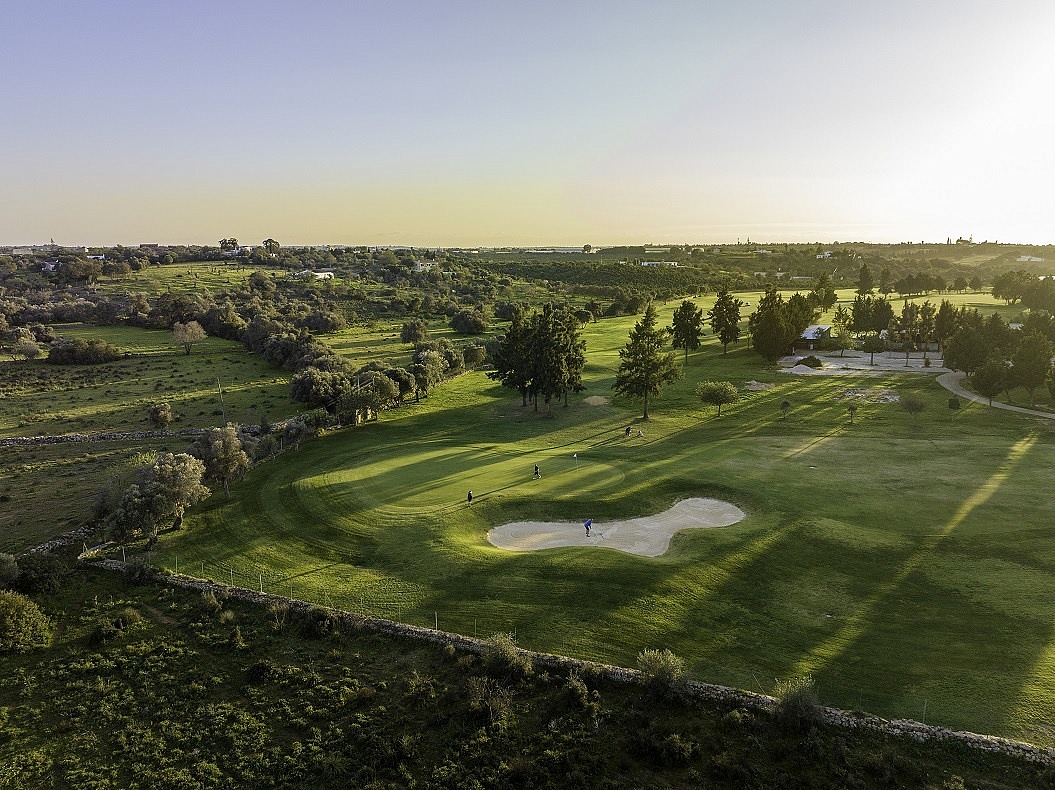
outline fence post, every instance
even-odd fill
[[[174,573],[178,576],[178,554],[174,553],[174,557],[175,569]]]
[[[924,701],[923,714],[922,721],[921,723],[925,725],[926,718],[927,704],[928,700],[926,698]]]
[[[435,630],[439,631],[438,626],[438,611],[434,611],[434,615],[435,621],[434,619],[435,625]]]
[[[262,577],[262,572],[260,572],[259,581],[259,590],[261,594],[263,592]]]

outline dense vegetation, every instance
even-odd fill
[[[928,744],[818,724],[807,699],[792,694],[776,713],[692,700],[678,693],[676,666],[659,651],[642,656],[648,684],[618,684],[587,668],[571,672],[540,667],[515,652],[508,637],[496,637],[482,656],[339,624],[323,610],[265,609],[215,595],[123,582],[118,574],[87,570],[68,579],[62,591],[41,599],[56,620],[56,644],[24,654],[0,654],[0,787],[195,788],[250,787],[637,787],[910,786],[923,788],[1052,786],[1051,769],[1004,757],[988,756],[954,744]]]

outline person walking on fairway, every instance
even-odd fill
[[[473,498],[473,494],[471,490],[469,490],[467,496],[467,502],[468,506],[472,505]]]
[[[540,471],[538,464],[534,464],[534,475],[533,479],[540,479],[541,476]]]
[[[628,425],[625,430],[625,437],[628,438],[631,436],[632,426]]]
[[[592,518],[588,518],[584,523],[585,530],[587,538],[591,537]]]

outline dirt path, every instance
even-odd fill
[[[1044,412],[994,401],[990,404],[987,398],[981,396],[971,392],[962,387],[960,382],[965,378],[965,373],[956,371],[942,374],[937,378],[937,382],[942,386],[959,397],[978,403],[996,408],[1048,419],[1055,419],[1055,413]]]

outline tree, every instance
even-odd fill
[[[717,293],[716,302],[708,313],[711,330],[716,335],[723,346],[723,354],[727,354],[728,344],[738,342],[740,334],[739,326],[741,301],[733,297],[727,289],[721,287]]]
[[[945,350],[945,366],[955,370],[962,370],[969,376],[982,365],[989,355],[989,351],[979,330],[969,325],[958,330],[949,341]]]
[[[631,331],[627,343],[620,351],[620,363],[613,386],[617,393],[626,397],[644,399],[643,419],[649,419],[648,405],[650,397],[657,397],[665,385],[680,378],[682,374],[673,354],[663,352],[667,331],[657,327],[657,315],[654,307],[650,302],[642,318]]]
[[[740,393],[732,383],[721,381],[703,381],[697,386],[696,394],[704,404],[717,406],[717,416],[720,417],[722,405],[735,403],[740,400]]]
[[[209,476],[221,482],[227,499],[230,499],[230,483],[240,478],[249,469],[249,460],[242,448],[236,427],[229,422],[224,428],[212,428],[203,435],[198,444]]]
[[[809,295],[810,300],[823,311],[828,311],[836,302],[838,297],[827,272],[823,272],[816,280],[813,288]]]
[[[749,326],[753,348],[767,361],[773,362],[788,353],[795,336],[794,331],[790,324],[784,308],[783,299],[773,286],[769,286],[759,302],[756,311],[749,317]]]
[[[888,267],[884,267],[880,273],[879,285],[878,288],[879,292],[886,296],[893,291],[892,277],[890,269]]]
[[[671,336],[673,347],[684,349],[684,360],[687,364],[687,355],[700,347],[700,338],[703,333],[703,312],[691,300],[684,300],[674,313],[672,319],[672,325],[668,330]]]
[[[486,347],[479,345],[469,345],[463,349],[464,366],[468,369],[474,369],[479,365],[483,363],[486,358]]]
[[[849,418],[850,424],[853,425],[855,417],[859,410],[859,404],[855,402],[850,402],[847,407],[847,411]]]
[[[451,318],[450,325],[453,330],[460,334],[481,334],[487,330],[488,326],[488,320],[481,310],[477,310],[461,309]]]
[[[779,407],[782,413],[782,419],[786,419],[787,415],[790,410],[792,405],[790,401],[786,399],[780,401]]]
[[[849,310],[845,306],[841,305],[836,310],[833,319],[833,327],[832,340],[834,347],[840,351],[841,358],[845,349],[853,347],[853,339],[851,333],[852,316]]]
[[[187,355],[191,354],[192,346],[206,338],[206,334],[204,330],[197,321],[192,320],[186,323],[175,322],[173,326],[172,331],[174,343],[184,346]]]
[[[429,338],[428,325],[426,321],[419,319],[404,322],[401,332],[401,342],[407,344],[426,343]]]
[[[983,282],[979,276],[975,275],[969,282],[969,286],[971,290],[976,292],[982,290],[983,286]]]
[[[859,271],[857,293],[861,295],[868,295],[872,293],[874,289],[874,280],[867,263],[862,263]]]
[[[0,653],[13,652],[26,652],[34,648],[47,646],[51,641],[51,622],[36,603],[24,595],[11,591],[0,591]]]
[[[182,524],[182,520],[185,509],[208,497],[211,491],[201,482],[206,470],[202,461],[186,453],[162,453],[146,473],[146,485],[160,487],[159,495],[165,499],[165,515],[172,515],[174,519],[173,527],[178,529]]]
[[[6,588],[12,585],[17,579],[19,575],[19,570],[17,560],[15,556],[7,553],[0,553],[0,589]]]
[[[279,252],[281,245],[277,241],[272,238],[263,240],[262,245],[268,253],[269,255],[274,256]]]
[[[206,465],[199,459],[184,453],[179,454],[163,453],[151,466],[144,469],[138,476],[138,481],[128,486],[107,522],[111,539],[122,542],[144,535],[155,536],[161,521],[173,518],[172,528],[180,529],[186,508],[208,497],[211,492],[202,482]]]
[[[873,334],[866,337],[862,345],[862,350],[866,353],[870,353],[870,365],[874,365],[874,354],[885,350],[886,344],[879,334]]]
[[[1004,361],[996,358],[988,358],[975,372],[971,379],[972,386],[982,396],[988,398],[989,406],[992,406],[993,397],[1003,391],[1006,385],[1008,376],[1008,368]]]
[[[164,429],[173,421],[173,415],[170,404],[166,402],[153,404],[149,411],[149,419],[160,429]]]
[[[1044,383],[1052,364],[1052,344],[1045,336],[1035,333],[1030,333],[1022,339],[1012,358],[1012,366],[1011,370],[1014,383],[1026,389],[1030,398],[1030,406],[1034,406],[1034,392],[1036,388]]]

